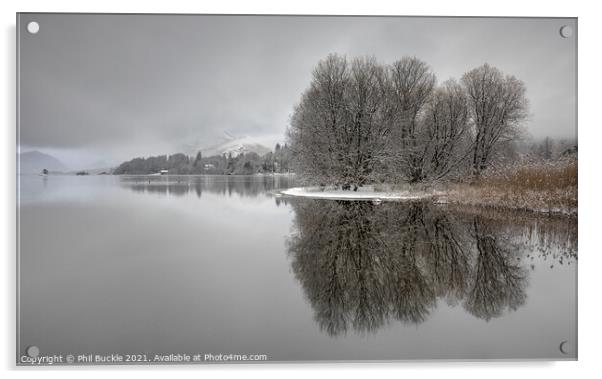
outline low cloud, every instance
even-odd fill
[[[92,159],[103,156],[107,161],[124,159],[132,156],[175,152],[182,146],[193,144],[209,146],[227,131],[236,136],[251,136],[273,141],[284,135],[293,107],[308,84],[316,62],[332,52],[349,55],[373,55],[382,62],[391,62],[405,55],[417,56],[431,65],[441,82],[451,77],[458,78],[469,69],[487,62],[525,81],[531,103],[531,116],[527,129],[533,137],[574,137],[576,132],[575,117],[575,38],[562,39],[558,32],[562,25],[576,25],[573,19],[342,17],[169,16],[25,14],[21,16],[21,27],[34,18],[41,26],[37,35],[22,33],[20,43],[21,145],[61,153],[78,151]]]

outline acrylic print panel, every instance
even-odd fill
[[[18,14],[18,274],[17,361],[18,365],[181,364],[317,361],[478,360],[511,359],[573,360],[577,358],[577,170],[576,77],[577,19],[569,18],[494,18],[64,14]]]

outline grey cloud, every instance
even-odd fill
[[[533,136],[571,137],[575,134],[575,67],[576,38],[562,39],[557,31],[563,25],[577,26],[574,19],[345,17],[98,15],[22,14],[20,23],[21,33],[20,47],[21,145],[50,149],[85,149],[124,159],[132,155],[170,152],[191,141],[211,142],[225,131],[238,135],[283,135],[292,109],[309,82],[312,69],[319,59],[331,52],[352,55],[375,55],[381,62],[391,62],[405,55],[415,55],[428,62],[442,81],[452,76],[458,78],[470,68],[488,62],[526,81],[533,114],[527,128]],[[34,19],[40,23],[40,32],[34,36],[24,32],[27,22]]]

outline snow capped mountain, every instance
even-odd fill
[[[220,155],[224,155],[232,154],[232,156],[237,156],[244,153],[244,154],[254,152],[260,155],[263,155],[271,151],[271,149],[263,145],[256,140],[250,137],[243,137],[230,140],[220,144],[206,148],[201,150],[204,156]]]
[[[225,131],[222,136],[214,143],[208,146],[195,148],[192,144],[185,147],[188,155],[193,155],[200,150],[204,156],[224,155],[232,154],[232,156],[236,156],[252,152],[263,155],[273,150],[265,145],[271,142],[266,140],[274,138],[248,137],[250,136],[237,137]]]

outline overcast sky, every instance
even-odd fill
[[[525,81],[532,110],[527,129],[534,138],[550,137],[575,137],[576,38],[562,38],[559,33],[560,26],[571,25],[576,32],[575,19],[346,17],[82,15],[23,14],[20,25],[21,151],[35,149],[53,154],[72,166],[101,159],[113,164],[138,155],[155,155],[182,151],[185,146],[211,146],[227,132],[233,135],[255,137],[268,145],[282,140],[294,105],[311,80],[311,71],[319,60],[334,52],[348,56],[373,55],[384,64],[405,56],[416,56],[431,65],[439,81],[461,77],[464,72],[486,62]],[[38,34],[26,33],[26,24],[34,19],[41,25]]]

